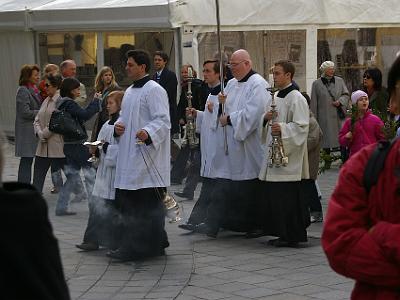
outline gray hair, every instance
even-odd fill
[[[334,62],[330,61],[326,61],[322,63],[320,67],[320,70],[321,74],[324,74],[326,69],[331,68],[335,68],[335,66]]]

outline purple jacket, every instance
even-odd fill
[[[346,119],[339,133],[339,142],[341,146],[345,146],[349,148],[350,152],[349,156],[351,156],[367,145],[375,143],[380,140],[384,139],[383,128],[383,123],[381,119],[372,113],[368,110],[365,114],[362,119],[357,120],[354,125],[353,134],[353,138],[350,140],[344,136],[350,131],[351,122],[350,118]]]

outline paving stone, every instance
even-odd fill
[[[285,292],[302,295],[307,295],[319,293],[329,292],[332,290],[331,289],[324,287],[323,287],[316,285],[311,284],[308,284],[299,286],[295,287],[289,288],[282,290]]]
[[[262,297],[277,294],[281,292],[272,289],[260,288],[255,288],[253,289],[238,291],[234,292],[235,295],[244,296],[244,297],[253,298],[258,298]]]
[[[210,274],[219,273],[223,272],[230,271],[230,269],[216,266],[206,266],[208,267],[196,268],[195,269],[195,274],[205,275]]]
[[[211,287],[212,289],[217,291],[224,292],[233,293],[231,292],[253,289],[257,287],[254,285],[238,282],[232,282],[224,284],[216,285],[215,285]]]
[[[346,292],[347,291],[335,290],[330,290],[332,291],[313,294],[309,295],[309,296],[320,299],[329,300],[349,299],[350,299],[350,293]]]
[[[310,300],[314,299],[315,300],[315,298],[312,298],[307,296],[303,296],[287,293],[283,293],[279,294],[263,297],[257,299],[264,300]]]

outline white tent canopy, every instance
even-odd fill
[[[255,27],[259,27],[272,29],[276,26],[282,26],[294,28],[297,26],[312,25],[328,25],[331,27],[343,27],[351,25],[351,27],[362,25],[379,26],[399,23],[400,13],[400,7],[397,0],[376,0],[372,1],[358,0],[255,0],[248,1],[237,0],[219,0],[221,23],[221,28],[227,30],[231,30],[240,28],[240,30],[250,30]],[[215,26],[216,22],[215,11],[215,0],[189,0],[175,6],[171,19],[171,23],[178,27],[182,25],[199,26]]]
[[[158,0],[56,0],[50,1],[38,0],[22,1],[9,1],[0,5],[0,31],[5,30],[32,30],[36,31],[47,30],[66,30],[81,29],[83,30],[106,29],[147,28],[171,28],[169,7],[171,2],[176,1]]]

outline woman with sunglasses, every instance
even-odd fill
[[[38,191],[42,193],[45,178],[49,168],[51,167],[52,180],[56,189],[60,190],[63,184],[60,172],[65,158],[63,150],[64,143],[63,138],[61,135],[49,131],[48,125],[53,111],[56,109],[56,103],[60,98],[60,94],[59,89],[62,82],[62,78],[60,74],[55,75],[49,74],[46,79],[45,84],[46,92],[48,96],[43,102],[39,111],[34,121],[34,131],[39,140],[36,151],[36,155],[35,159],[34,168],[33,184]]]
[[[367,69],[364,73],[363,78],[363,90],[368,94],[369,102],[369,108],[378,116],[384,121],[387,120],[389,95],[386,89],[382,85],[382,74],[380,70],[376,67],[372,67]]]

